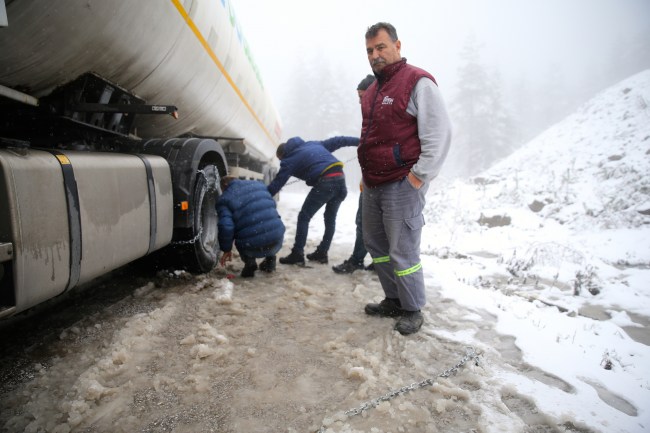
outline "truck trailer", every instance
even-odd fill
[[[0,21],[0,319],[13,315],[154,252],[177,267],[194,272],[209,272],[218,262],[217,217],[215,204],[220,192],[219,179],[227,174],[269,183],[277,170],[275,151],[281,139],[281,122],[238,23],[230,0],[0,0],[0,8],[6,12],[6,22]]]

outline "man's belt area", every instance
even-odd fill
[[[343,170],[343,163],[339,161],[335,163],[334,163],[329,166],[321,173],[320,177],[323,178],[328,178],[339,177],[344,175]]]

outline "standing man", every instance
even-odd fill
[[[284,240],[285,227],[276,209],[276,202],[269,193],[265,184],[255,180],[240,180],[230,176],[225,176],[221,181],[222,194],[216,204],[219,219],[218,224],[218,240],[223,254],[220,260],[220,265],[225,266],[226,262],[232,260],[232,247],[234,243],[244,264],[240,277],[247,278],[254,277],[254,273],[258,268],[256,258],[264,258],[259,267],[263,272],[273,272],[276,268],[276,254],[280,249]]]
[[[343,164],[331,153],[343,146],[358,146],[360,140],[355,137],[346,137],[340,136],[321,141],[305,141],[298,137],[293,137],[278,147],[276,155],[281,162],[279,171],[275,178],[268,186],[268,191],[273,195],[277,194],[292,175],[304,181],[312,188],[307,196],[299,213],[294,244],[291,253],[287,256],[279,259],[281,264],[297,264],[304,265],[305,261],[304,250],[307,238],[310,220],[321,207],[325,205],[324,217],[325,229],[322,241],[314,252],[306,256],[309,260],[321,263],[328,264],[328,252],[335,232],[336,218],[340,205],[347,195],[347,191],[343,169]]]
[[[384,317],[399,317],[394,329],[405,335],[415,333],[421,328],[423,321],[421,310],[426,301],[422,265],[420,259],[420,242],[424,218],[422,213],[425,203],[425,195],[430,183],[438,174],[449,149],[451,138],[450,121],[440,92],[432,75],[421,69],[408,64],[406,58],[401,57],[401,42],[394,27],[388,23],[380,22],[368,28],[365,35],[367,58],[378,81],[370,85],[362,100],[362,131],[358,154],[364,182],[363,203],[363,234],[365,245],[372,259],[386,298],[378,304],[370,303],[365,306],[366,314]]]
[[[360,188],[359,204],[355,219],[356,229],[356,236],[353,251],[349,259],[338,265],[332,267],[333,271],[340,274],[353,273],[355,270],[364,269],[364,260],[367,254],[367,251],[364,244],[362,230],[362,205],[363,183],[361,183]],[[357,91],[359,98],[359,104],[361,100],[367,89],[376,79],[374,75],[369,74],[357,85]],[[370,264],[368,268],[370,270],[374,269],[374,265]]]

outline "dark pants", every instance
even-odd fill
[[[351,256],[351,259],[354,263],[363,265],[365,258],[367,254],[363,239],[362,218],[362,203],[363,197],[362,192],[359,197],[359,204],[357,212],[355,221],[356,225],[356,237],[353,252]]]
[[[310,221],[317,211],[325,204],[324,218],[325,231],[321,242],[317,249],[322,252],[326,253],[329,249],[335,232],[336,218],[339,207],[347,195],[347,190],[344,175],[334,177],[325,177],[321,178],[308,194],[299,213],[298,218],[295,240],[292,252],[299,254],[304,254],[304,248],[306,244]]]
[[[252,268],[256,268],[257,264],[256,258],[251,256],[243,255],[240,252],[240,257],[243,262],[244,262],[245,266],[245,267]],[[274,253],[273,255],[266,256],[265,259],[272,260],[270,261],[275,261],[276,257]]]
[[[255,248],[249,248],[245,249],[237,247],[241,260],[248,266],[254,266],[256,263],[256,258],[266,258],[273,259],[278,251],[281,249],[283,241],[283,237],[276,242],[272,244],[262,246]]]

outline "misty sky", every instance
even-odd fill
[[[616,54],[624,50],[620,43],[631,38],[650,41],[650,0],[411,0],[397,1],[335,0],[322,1],[280,0],[269,1],[249,0],[232,0],[236,14],[266,85],[279,106],[290,83],[292,66],[315,53],[341,71],[340,78],[353,89],[361,78],[370,72],[365,53],[364,33],[368,26],[379,21],[390,21],[397,29],[402,45],[402,54],[412,64],[425,68],[436,77],[447,99],[454,88],[460,50],[473,32],[482,47],[482,59],[486,65],[499,71],[504,79],[516,80],[523,76],[528,80],[548,76],[550,69],[557,69],[571,83],[579,83],[604,65],[617,63]]]

